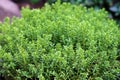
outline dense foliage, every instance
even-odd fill
[[[107,11],[110,11],[112,15],[113,14],[113,16],[119,16],[120,15],[120,1],[119,0],[61,0],[61,2],[69,2],[73,4],[81,4],[87,7],[94,7],[95,9],[101,9],[101,8],[105,8]],[[47,0],[51,4],[57,1],[57,0]],[[114,14],[113,13],[114,13]]]
[[[13,18],[13,20],[11,24],[9,23],[9,19],[6,18],[4,24],[0,24],[0,75],[4,77],[5,80],[116,80],[120,74],[120,63],[117,59],[118,55],[117,54],[119,37],[120,37],[119,33],[118,28],[115,22],[107,17],[107,13],[103,10],[94,11],[93,9],[86,9],[85,7],[73,5],[66,3],[60,4],[60,2],[57,2],[51,6],[50,5],[46,5],[41,9],[33,9],[35,10],[23,9],[22,12],[22,18],[18,19],[17,18]]]
[[[69,2],[73,4],[77,4],[77,5],[81,4],[87,7],[87,8],[91,8],[92,6],[96,11],[98,9],[105,8],[105,10],[109,12],[109,17],[110,17],[116,20],[117,22],[117,24],[118,22],[120,26],[120,0],[61,0],[61,2]],[[58,0],[47,0],[47,2],[51,4],[57,1]]]

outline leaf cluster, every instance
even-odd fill
[[[94,11],[94,9],[86,9],[85,7],[73,5],[66,3],[60,4],[60,2],[57,2],[51,6],[46,4],[42,9],[33,9],[35,10],[23,9],[22,12],[22,18],[18,19],[19,18],[13,18],[13,20],[11,24],[9,23],[9,19],[6,18],[4,24],[0,24],[0,75],[4,77],[5,80],[60,80],[116,80],[120,74],[120,63],[116,58],[118,57],[117,50],[119,43],[119,39],[120,37],[118,28],[115,22],[107,17],[107,13],[103,10]]]
[[[81,4],[87,7],[87,8],[91,8],[92,7],[96,10],[103,8],[105,8],[105,10],[109,12],[109,16],[117,21],[118,24],[120,24],[120,1],[118,0],[61,0],[61,2],[68,2],[72,4],[77,4],[77,5]],[[58,0],[47,0],[48,3],[51,4],[56,2]]]

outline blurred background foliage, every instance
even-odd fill
[[[39,2],[41,0],[30,0],[31,3],[35,3],[34,4]]]

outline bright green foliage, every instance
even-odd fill
[[[96,9],[107,8],[105,9],[109,11],[112,16],[114,12],[116,14],[112,17],[116,16],[116,17],[120,15],[120,1],[118,0],[59,0],[62,2],[70,2],[72,4],[81,4],[87,7],[92,7]],[[48,3],[51,4],[56,2],[58,0],[47,0]],[[33,0],[33,1],[34,1],[35,0]]]
[[[8,19],[6,19],[4,24],[0,24],[0,73],[5,79],[6,80],[28,80],[26,79],[33,80],[116,80],[118,76],[119,74],[120,76],[120,62],[116,60],[117,56],[118,40],[119,42],[118,28],[114,21],[110,19],[107,17],[107,13],[103,10],[94,11],[93,9],[87,9],[81,6],[72,5],[68,3],[65,3],[61,4],[58,2],[51,6],[47,5],[41,9],[37,9],[33,10],[25,9],[22,10],[22,18],[18,19],[16,18],[15,17],[10,25]]]

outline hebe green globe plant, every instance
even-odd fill
[[[33,9],[35,10],[23,9],[22,12],[22,18],[19,19],[15,18],[13,19],[11,24],[9,24],[9,20],[7,18],[4,23],[5,24],[0,24],[0,75],[6,80],[62,80],[115,80],[119,78],[120,72],[120,63],[116,58],[118,57],[117,52],[119,37],[119,31],[117,26],[115,22],[107,17],[107,13],[103,10],[94,11],[93,9],[88,9],[88,11],[85,7],[73,5],[66,3],[60,4],[60,2],[57,2],[51,6],[47,5],[41,9]]]

